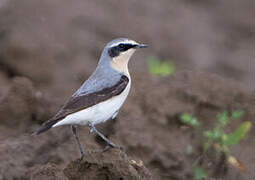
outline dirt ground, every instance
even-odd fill
[[[246,116],[232,124],[234,128],[244,121],[250,121],[254,124],[255,114],[254,87],[255,65],[254,61],[255,55],[255,4],[252,0],[240,1],[179,0],[137,1],[103,1],[29,0],[25,1],[13,0],[1,0],[0,5],[0,125],[0,180],[17,180],[70,179],[74,180],[87,179],[128,179],[189,180],[193,179],[193,167],[201,153],[201,135],[195,129],[182,125],[179,120],[182,113],[191,113],[202,121],[205,129],[209,129],[214,125],[217,114],[227,110],[243,109]],[[35,131],[45,121],[49,119],[92,72],[95,68],[101,51],[106,43],[115,37],[126,37],[149,44],[149,48],[135,53],[130,63],[132,86],[130,94],[117,118],[98,127],[103,133],[124,150],[113,149],[103,153],[98,151],[104,146],[103,142],[85,127],[79,127],[79,133],[86,152],[85,159],[79,160],[79,152],[69,127],[60,127],[38,136],[31,136],[31,132]],[[210,168],[212,179],[235,180],[253,180],[255,176],[254,136],[255,132],[253,126],[246,138],[230,150],[245,166],[244,172],[214,157],[212,152],[204,161]],[[149,75],[147,61],[150,56],[156,56],[162,59],[171,59],[176,67],[176,74],[166,77]],[[187,149],[192,146],[192,152],[187,153]]]

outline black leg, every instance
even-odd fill
[[[104,140],[108,145],[109,146],[105,146],[107,147],[102,150],[105,151],[109,149],[109,147],[112,147],[113,148],[117,146],[108,139],[101,133],[96,129],[94,125],[90,124],[89,123],[90,132],[94,132]]]
[[[77,131],[77,127],[76,127],[73,125],[71,125],[71,128],[76,140],[80,150],[81,156],[81,158],[83,158],[85,154],[84,155],[84,151],[80,142],[79,137]]]

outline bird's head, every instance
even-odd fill
[[[124,38],[118,38],[120,39],[115,39],[108,43],[105,48],[107,48],[108,55],[112,58],[125,57],[125,58],[129,57],[130,58],[135,51],[135,50],[139,48],[144,48],[148,46],[144,44],[140,44],[134,41],[135,40],[131,40]]]
[[[115,69],[119,71],[124,72],[128,71],[127,68],[128,62],[130,58],[137,49],[147,47],[147,45],[137,43],[136,41],[125,38],[119,38],[113,40],[107,44],[104,50],[104,55],[108,57],[109,60],[110,58],[110,65]]]

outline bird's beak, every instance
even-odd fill
[[[145,48],[149,46],[145,44],[137,44],[139,45],[135,46],[135,48]]]

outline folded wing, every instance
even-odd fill
[[[66,117],[68,115],[79,111],[87,108],[104,101],[109,99],[122,93],[128,85],[129,81],[128,77],[124,75],[122,75],[119,81],[114,85],[110,87],[107,87],[99,91],[87,94],[72,96],[61,109],[55,116],[44,124],[43,127],[33,134],[39,134],[46,131],[59,121]]]

